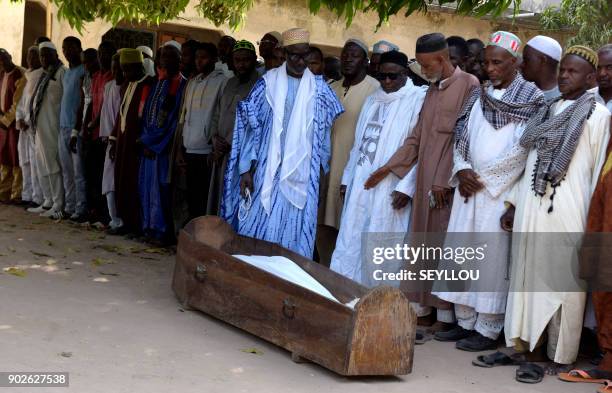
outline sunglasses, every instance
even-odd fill
[[[297,62],[301,60],[307,61],[306,60],[308,56],[309,56],[311,52],[301,53],[296,53],[287,51],[287,55],[293,62]]]
[[[376,77],[377,80],[382,81],[389,79],[392,81],[394,81],[398,79],[401,75],[400,73],[378,73]]]

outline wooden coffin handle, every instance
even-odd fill
[[[289,319],[293,319],[295,316],[295,310],[296,306],[290,298],[287,298],[283,300],[282,312],[285,317]]]
[[[207,270],[205,266],[201,264],[197,264],[196,267],[194,274],[195,279],[199,282],[202,283],[204,282],[207,275]]]

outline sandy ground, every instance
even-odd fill
[[[170,287],[174,257],[136,243],[64,222],[58,223],[31,215],[18,208],[0,206],[0,296],[0,371],[69,371],[70,388],[0,388],[0,392],[22,392],[133,393],[300,392],[471,392],[596,392],[597,385],[564,383],[550,376],[538,385],[522,384],[514,381],[515,366],[484,369],[473,367],[470,363],[474,355],[454,349],[453,344],[433,342],[417,347],[413,374],[396,378],[343,378],[317,365],[292,363],[288,352],[201,313],[181,310]],[[256,348],[259,354],[244,352]]]

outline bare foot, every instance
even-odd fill
[[[561,364],[554,362],[550,362],[546,367],[544,372],[548,375],[555,376],[559,374],[560,373],[565,373],[570,371],[574,368],[574,364]]]

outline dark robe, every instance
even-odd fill
[[[218,135],[224,138],[227,143],[231,145],[233,136],[237,106],[240,101],[247,97],[253,87],[259,78],[257,71],[254,71],[247,83],[241,83],[237,77],[234,77],[229,80],[217,104],[212,127],[213,131],[213,135]],[[207,202],[207,215],[214,215],[218,214],[223,193],[223,185],[225,169],[226,169],[228,156],[226,154],[220,162],[213,163]]]
[[[142,130],[142,110],[154,79],[147,78],[138,84],[127,111],[125,131],[121,132],[121,116],[120,112],[110,137],[116,138],[115,177],[115,193],[117,212],[118,216],[123,220],[125,227],[129,232],[138,233],[142,232],[141,217],[142,217],[138,186],[140,162],[142,150],[138,143]],[[129,82],[125,82],[121,89],[122,101]]]

